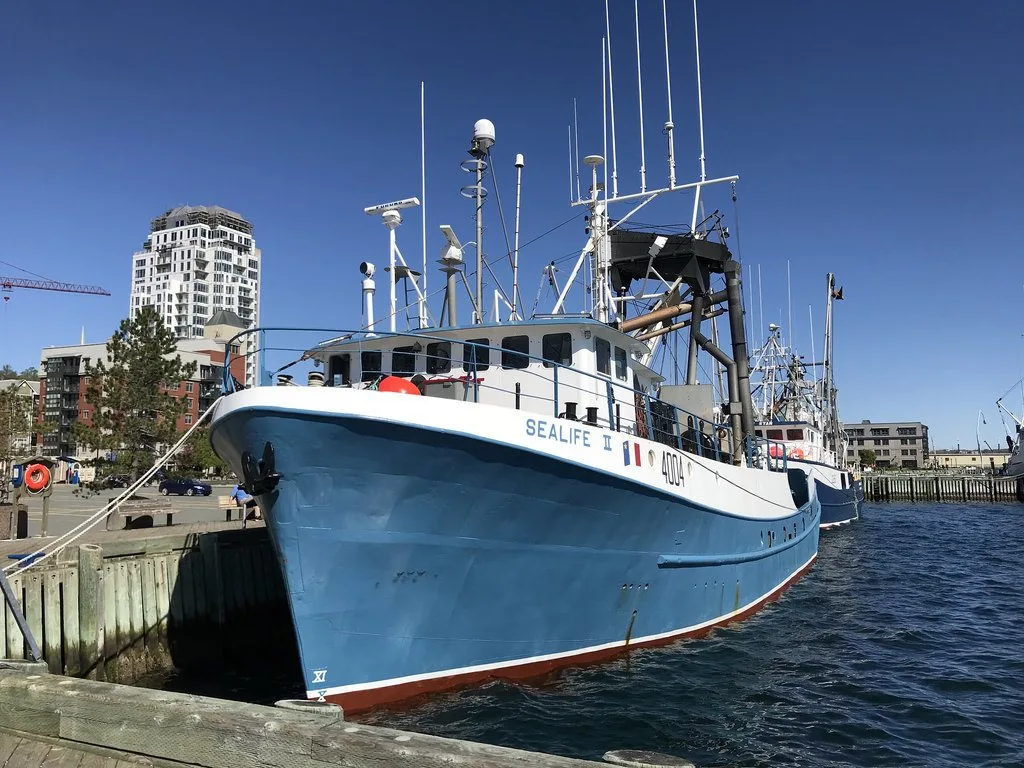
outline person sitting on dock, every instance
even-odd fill
[[[255,519],[262,519],[261,512],[258,507],[255,498],[243,490],[237,483],[232,490],[231,497],[235,502],[237,506],[245,508],[244,520]]]

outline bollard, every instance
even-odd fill
[[[283,709],[307,713],[311,719],[324,724],[338,723],[344,720],[344,711],[340,705],[321,701],[298,699],[283,699],[275,702],[274,706]]]

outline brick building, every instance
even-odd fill
[[[102,359],[107,363],[106,342],[44,348],[41,353],[39,392],[36,433],[33,437],[33,445],[40,454],[51,458],[70,457],[81,460],[97,457],[100,453],[76,444],[73,429],[75,423],[91,424],[93,408],[86,403],[85,396],[89,382],[88,369]],[[217,333],[226,325],[222,316],[221,321],[208,338],[182,339],[176,343],[177,352],[184,364],[195,363],[196,369],[191,379],[180,382],[170,393],[186,401],[187,411],[178,421],[177,428],[180,433],[187,430],[220,394],[225,356],[223,333]],[[230,363],[231,374],[240,382],[246,378],[246,361],[244,356],[235,356]]]

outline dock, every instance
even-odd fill
[[[1024,502],[1024,484],[1018,478],[959,474],[869,474],[861,475],[866,500],[873,502],[924,501],[965,503],[972,502],[1005,503]]]
[[[52,558],[9,578],[51,673],[129,684],[147,675],[174,669],[198,670],[222,666],[240,657],[265,654],[269,647],[284,660],[297,657],[283,581],[264,524],[232,522],[179,524],[172,526],[94,533]],[[23,659],[31,657],[11,611],[5,604],[0,629],[0,657]],[[29,554],[46,541],[38,538],[0,542],[0,561],[7,565],[11,556]]]
[[[8,768],[129,768],[140,765],[216,768],[325,768],[339,765],[348,768],[386,768],[411,764],[420,768],[597,768],[606,764],[459,740],[349,723],[338,706],[290,699],[266,706],[140,688],[49,674],[43,666],[0,661],[0,764]],[[677,758],[664,764],[682,767],[691,764]]]

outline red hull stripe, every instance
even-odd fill
[[[817,554],[776,589],[741,612],[694,630],[684,630],[679,633],[644,642],[638,642],[592,652],[494,669],[482,670],[380,687],[327,695],[326,701],[340,704],[346,713],[354,713],[423,696],[427,694],[479,684],[494,679],[525,681],[540,679],[556,670],[601,662],[623,654],[631,649],[666,645],[682,639],[700,637],[709,633],[712,629],[745,619],[768,603],[778,599],[785,590],[809,571],[816,559]]]

